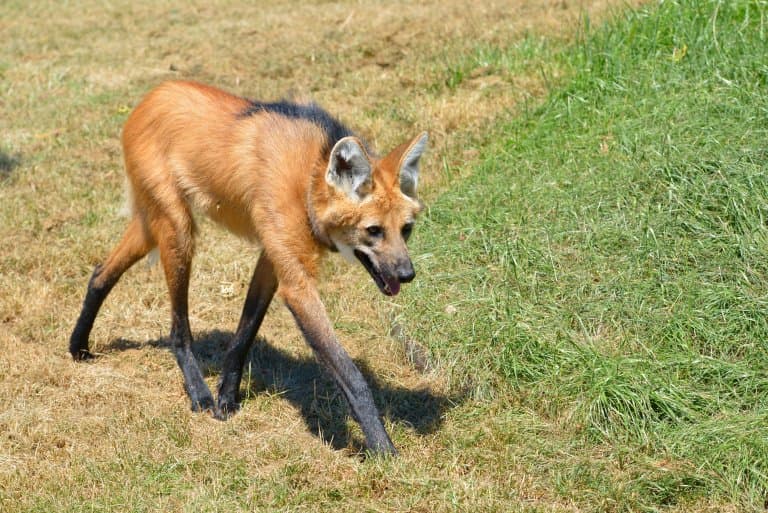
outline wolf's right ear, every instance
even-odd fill
[[[368,156],[359,139],[349,136],[338,141],[331,151],[326,176],[326,182],[338,190],[345,193],[351,200],[360,201],[370,192],[372,185],[371,175],[372,167]]]
[[[401,191],[406,195],[413,198],[417,198],[417,188],[419,172],[419,161],[426,148],[428,140],[428,136],[427,132],[423,132],[410,142],[401,159],[399,166],[399,181]]]

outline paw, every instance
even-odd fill
[[[398,452],[388,435],[384,432],[370,439],[370,438],[366,440],[367,452],[371,455],[378,457],[398,457]]]
[[[214,413],[214,418],[224,421],[226,420],[236,413],[240,408],[240,404],[236,401],[223,400],[220,398],[219,402],[218,407]]]
[[[207,396],[201,398],[197,400],[192,400],[191,405],[191,410],[194,412],[211,412],[215,414],[215,405],[212,396]]]
[[[86,349],[79,349],[71,352],[72,357],[74,361],[84,361],[91,360],[95,358],[91,352]]]

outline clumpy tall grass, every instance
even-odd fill
[[[615,509],[651,509],[708,496],[740,504],[740,508],[762,509],[768,497],[768,160],[768,3],[756,0],[664,1],[627,14],[611,25],[592,32],[587,22],[579,45],[561,56],[575,77],[541,106],[502,128],[473,175],[434,201],[417,236],[420,276],[408,294],[406,319],[413,337],[426,345],[457,387],[481,397],[503,396],[558,423],[586,448],[615,454],[616,467],[609,471],[604,460],[585,461],[581,470],[553,463],[561,495],[582,500],[612,495]],[[634,470],[627,471],[622,458],[635,463]]]

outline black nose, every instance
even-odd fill
[[[398,278],[401,283],[407,283],[412,281],[415,277],[415,271],[410,261],[400,264],[397,269],[397,274]]]

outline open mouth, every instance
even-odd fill
[[[355,249],[354,254],[371,276],[381,292],[388,296],[394,296],[398,294],[400,290],[400,280],[395,276],[383,273],[375,266],[368,255],[361,251]]]

